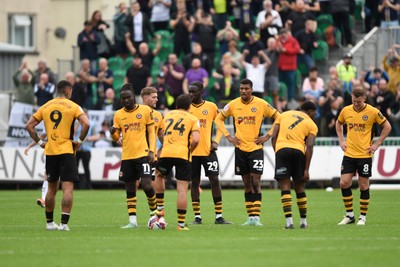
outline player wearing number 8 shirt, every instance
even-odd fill
[[[271,106],[265,101],[252,95],[252,81],[248,79],[243,79],[240,83],[240,97],[233,100],[226,105],[221,113],[219,113],[215,121],[218,128],[228,140],[231,144],[235,145],[235,175],[241,175],[244,183],[246,209],[248,214],[248,220],[242,225],[257,226],[262,226],[260,219],[261,203],[262,199],[261,186],[260,182],[263,171],[263,161],[264,157],[263,153],[262,144],[269,140],[270,135],[260,136],[261,126],[264,118],[267,117],[274,119],[278,118],[280,114]],[[233,138],[225,127],[224,120],[230,116],[234,117],[235,135]]]
[[[46,230],[69,230],[68,223],[72,207],[74,182],[78,180],[78,173],[76,161],[74,154],[76,150],[80,147],[87,134],[90,124],[88,119],[80,106],[69,100],[72,94],[72,87],[70,83],[64,80],[57,83],[57,97],[41,106],[37,112],[31,117],[26,126],[26,128],[32,139],[42,147],[46,156],[46,170],[48,181],[48,190],[45,201],[45,207],[47,224]],[[61,202],[62,210],[61,222],[60,226],[54,223],[53,216],[55,205],[55,199],[59,184],[59,179],[62,184],[63,197]],[[38,137],[35,128],[43,119],[48,139],[46,143]],[[82,130],[78,140],[73,142],[74,131],[73,133],[75,119],[77,119],[82,126]]]
[[[336,129],[341,149],[345,152],[342,162],[340,184],[342,194],[342,198],[346,211],[346,215],[338,225],[350,224],[355,222],[353,207],[353,198],[351,186],[353,176],[357,173],[360,192],[360,216],[357,225],[365,225],[370,198],[369,187],[369,177],[371,177],[372,158],[373,154],[384,141],[391,131],[391,125],[379,110],[365,103],[367,97],[365,89],[361,87],[357,87],[352,90],[352,105],[347,106],[342,109],[336,122]],[[375,124],[379,124],[382,128],[381,134],[377,141],[373,144],[373,132]],[[344,141],[343,128],[344,123],[347,125],[347,137]]]
[[[225,220],[222,215],[222,199],[221,188],[218,177],[219,175],[219,165],[216,152],[220,138],[222,137],[222,133],[219,130],[214,140],[212,138],[213,123],[218,113],[218,107],[213,103],[202,99],[202,95],[204,90],[202,82],[195,82],[189,85],[189,94],[192,99],[192,104],[189,112],[199,119],[200,131],[200,140],[199,144],[193,152],[192,156],[192,176],[191,187],[192,207],[195,214],[195,219],[192,224],[202,224],[202,219],[200,209],[200,195],[199,188],[200,184],[201,168],[203,166],[206,175],[209,179],[211,186],[215,212],[216,216],[215,220],[215,224],[231,224],[231,222]]]
[[[306,219],[307,211],[307,200],[305,192],[305,184],[309,179],[309,168],[313,152],[314,141],[318,132],[318,128],[313,120],[315,116],[317,107],[312,101],[306,101],[301,106],[299,111],[293,110],[282,113],[280,117],[275,121],[272,136],[272,143],[276,154],[275,158],[276,162],[275,167],[275,178],[278,182],[281,190],[281,201],[286,221],[285,229],[293,229],[292,209],[291,182],[290,178],[292,178],[300,215],[300,228],[308,228]]]
[[[191,105],[191,97],[188,95],[180,95],[176,101],[176,109],[165,115],[164,122],[165,129],[164,132],[164,139],[162,150],[156,168],[159,171],[156,173],[155,186],[157,196],[157,200],[164,204],[163,196],[165,190],[164,179],[175,165],[178,197],[177,202],[178,224],[177,230],[189,230],[185,225],[185,221],[187,206],[187,192],[189,183],[191,179],[191,167],[190,162],[192,154],[199,142],[200,137],[199,130],[198,119],[188,112]],[[157,209],[161,210],[165,207],[157,202]]]
[[[123,108],[115,112],[114,117],[114,123],[110,130],[113,140],[117,142],[122,134],[122,158],[119,179],[125,182],[127,205],[129,217],[129,223],[121,228],[128,229],[137,227],[136,210],[136,205],[137,201],[136,194],[136,180],[141,179],[142,188],[147,197],[149,207],[151,211],[156,210],[156,205],[155,192],[151,184],[151,169],[150,165],[154,160],[155,137],[154,122],[152,116],[152,109],[148,106],[135,104],[134,99],[134,92],[131,84],[126,84],[121,87],[120,100]]]

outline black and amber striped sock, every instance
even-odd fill
[[[150,189],[152,190],[145,191],[145,193],[147,197],[148,204],[151,211],[152,211],[156,210],[157,206],[156,201],[156,197],[155,192],[153,188]]]
[[[136,216],[136,205],[137,203],[136,192],[126,192],[127,199],[126,202],[127,202],[128,214],[131,216]]]
[[[178,220],[178,224],[179,226],[184,227],[185,225],[186,210],[178,209],[177,208]]]
[[[49,223],[53,222],[54,221],[53,216],[54,212],[53,211],[49,212],[45,211],[46,218],[46,222]]]
[[[61,221],[62,224],[68,224],[70,216],[70,215],[71,214],[62,212]]]
[[[245,193],[245,202],[246,210],[248,214],[248,216],[254,216],[252,215],[253,211],[253,205],[252,194],[250,191],[249,193]]]
[[[216,217],[221,217],[222,215],[222,197],[213,197],[214,206],[214,210],[215,210]]]
[[[192,208],[195,215],[195,217],[201,217],[200,206],[200,201],[198,198],[197,200],[193,200],[192,203]]]
[[[261,208],[262,194],[260,193],[254,193],[252,194],[253,202],[253,213],[252,211],[253,216],[255,216],[259,217],[261,212]]]
[[[301,192],[296,194],[297,201],[297,205],[299,210],[300,217],[302,218],[306,218],[307,216],[307,199],[306,194],[305,192]]]
[[[164,193],[157,193],[156,195],[156,199],[157,209],[160,210],[164,209]]]
[[[286,219],[287,218],[292,217],[292,198],[291,194],[289,190],[284,190],[282,191],[281,192],[281,202],[283,209],[283,211]]]
[[[353,206],[353,197],[351,187],[343,189],[341,189],[343,202],[345,207],[346,213],[347,216],[354,217]]]
[[[364,216],[366,216],[366,215],[368,211],[369,204],[370,198],[370,194],[369,189],[365,190],[360,190],[360,214]]]

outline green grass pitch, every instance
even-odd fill
[[[328,191],[312,189],[307,191],[308,201],[308,229],[299,229],[299,217],[296,203],[293,207],[296,230],[284,230],[284,218],[280,202],[280,192],[276,190],[263,190],[263,196],[261,220],[265,227],[248,227],[240,226],[247,218],[244,203],[244,195],[242,190],[223,190],[223,199],[224,217],[235,223],[231,225],[214,225],[214,216],[211,192],[205,189],[201,194],[201,206],[204,225],[189,225],[190,231],[176,231],[176,191],[166,191],[166,219],[169,224],[165,231],[151,231],[147,229],[146,224],[149,214],[144,192],[138,192],[138,217],[139,229],[119,229],[129,221],[125,203],[125,192],[121,190],[112,190],[74,191],[74,205],[69,225],[71,232],[46,231],[44,210],[36,205],[35,200],[40,195],[40,191],[0,191],[0,267],[17,266],[144,266],[185,266],[189,267],[260,266],[395,266],[400,254],[400,204],[399,191],[372,191],[370,207],[366,226],[347,225],[341,226],[335,225],[341,220],[344,213],[340,190]],[[60,200],[61,192],[59,192],[55,212],[55,222],[60,223]],[[355,207],[355,211],[358,217],[359,190],[353,190]],[[187,224],[193,220],[193,214],[190,202],[188,202]]]

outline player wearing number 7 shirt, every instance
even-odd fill
[[[177,203],[178,223],[177,230],[190,230],[185,225],[185,221],[187,206],[187,192],[189,183],[191,179],[191,155],[197,146],[200,138],[199,127],[199,123],[197,118],[188,112],[191,105],[191,97],[188,95],[180,95],[176,100],[176,109],[166,114],[164,120],[164,127],[165,125],[163,144],[162,150],[156,167],[157,171],[155,181],[155,187],[157,195],[157,209],[161,210],[165,207],[159,203],[164,203],[164,194],[165,188],[164,179],[175,165],[175,175],[177,182],[177,190],[178,194]]]
[[[33,140],[43,148],[46,156],[46,170],[48,182],[48,191],[45,198],[46,230],[58,230],[69,231],[68,223],[72,207],[74,182],[78,180],[78,171],[74,153],[78,149],[85,139],[90,126],[89,120],[80,106],[69,100],[72,94],[72,85],[67,81],[61,80],[57,85],[57,97],[49,101],[40,107],[38,111],[32,116],[26,125],[26,128]],[[63,197],[61,203],[62,211],[60,227],[54,222],[53,217],[56,195],[59,184],[60,180],[62,184]],[[47,143],[38,137],[35,127],[43,120],[48,139]],[[73,133],[75,119],[77,119],[82,126],[82,130],[78,140],[73,142],[74,131]]]
[[[314,141],[317,135],[318,128],[313,120],[315,116],[317,107],[312,101],[306,101],[301,106],[299,111],[293,110],[282,113],[280,117],[275,121],[272,136],[272,142],[275,152],[275,178],[278,182],[281,190],[281,201],[286,221],[286,229],[294,229],[292,214],[291,179],[292,178],[300,215],[300,228],[308,228],[306,219],[307,211],[307,200],[305,190],[305,184],[309,179],[309,169],[313,151]]]
[[[244,184],[246,209],[248,214],[248,220],[242,225],[249,226],[263,226],[260,221],[261,203],[262,199],[261,186],[261,176],[263,172],[264,160],[263,149],[262,144],[269,140],[270,135],[260,136],[261,127],[264,118],[271,118],[275,120],[279,117],[280,113],[261,98],[256,97],[252,95],[253,89],[253,84],[251,80],[247,79],[243,79],[240,83],[240,97],[233,100],[226,105],[221,113],[219,113],[215,121],[218,128],[231,144],[235,145],[235,175],[241,175]],[[225,126],[224,120],[230,116],[234,117],[235,135],[231,136]]]
[[[122,86],[120,93],[120,100],[123,108],[115,112],[114,117],[114,123],[110,130],[113,140],[117,142],[122,134],[122,158],[119,179],[125,182],[126,194],[126,200],[129,218],[129,223],[122,229],[129,229],[138,227],[136,215],[136,206],[137,202],[136,193],[136,181],[141,179],[142,188],[147,197],[149,207],[151,211],[156,210],[156,199],[155,192],[151,184],[151,165],[154,161],[155,136],[154,123],[152,115],[152,110],[149,106],[136,104],[132,84],[126,84]]]

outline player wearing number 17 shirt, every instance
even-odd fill
[[[156,201],[155,192],[151,184],[151,165],[154,161],[155,136],[154,123],[152,115],[152,110],[149,106],[143,105],[135,104],[133,88],[131,84],[126,84],[121,87],[120,100],[123,108],[115,112],[114,117],[114,123],[110,130],[113,140],[117,142],[122,134],[122,158],[119,179],[125,182],[127,205],[129,217],[129,223],[121,228],[128,229],[137,227],[136,210],[136,205],[137,201],[136,194],[136,181],[141,179],[142,188],[146,195],[150,211],[156,210]]]
[[[240,83],[240,97],[233,100],[226,105],[221,113],[220,112],[215,121],[218,128],[231,144],[235,145],[235,175],[241,175],[244,184],[246,209],[248,214],[248,220],[242,225],[255,226],[262,226],[260,219],[261,203],[262,199],[261,186],[260,182],[264,164],[264,158],[262,144],[269,140],[270,135],[260,136],[261,127],[264,118],[271,118],[275,120],[279,117],[280,113],[265,101],[252,95],[252,81],[248,79],[243,79]],[[225,127],[224,120],[230,116],[234,117],[235,137],[231,136]]]
[[[372,158],[373,154],[384,141],[391,131],[391,125],[378,109],[371,106],[365,103],[367,97],[365,88],[357,87],[352,89],[352,105],[347,106],[342,109],[336,122],[336,129],[341,149],[344,151],[344,156],[342,161],[341,170],[340,186],[342,194],[342,198],[346,211],[346,215],[338,225],[350,224],[355,222],[353,207],[353,197],[351,187],[353,177],[358,172],[358,180],[360,192],[360,216],[357,225],[361,226],[365,225],[370,198],[369,187],[369,177],[371,177]],[[373,131],[376,124],[380,125],[382,129],[380,136],[376,142],[373,142]],[[344,123],[347,125],[347,136],[344,140],[343,127]]]
[[[80,106],[69,100],[72,94],[72,85],[67,81],[63,80],[57,83],[57,97],[49,101],[40,107],[38,111],[32,116],[26,125],[26,128],[33,140],[43,148],[46,156],[46,172],[48,180],[48,191],[45,200],[46,222],[46,230],[58,230],[69,231],[68,223],[72,207],[74,182],[78,180],[78,170],[74,154],[79,148],[85,139],[90,126],[89,120]],[[54,222],[53,217],[56,195],[59,185],[60,180],[62,184],[63,197],[61,203],[62,211],[60,227]],[[48,139],[47,143],[38,137],[35,127],[43,120]],[[82,130],[78,140],[73,142],[74,131],[73,133],[75,119],[77,119],[82,126]]]

